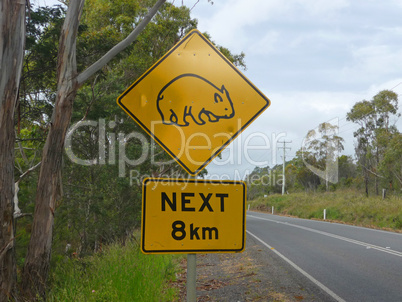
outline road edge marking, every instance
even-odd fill
[[[257,236],[247,230],[246,232],[257,240],[266,247],[277,255],[284,260],[295,269],[303,275],[329,295],[337,301],[340,302],[346,302],[345,300],[340,297],[335,293],[323,284],[309,274],[298,266],[296,264],[269,245]]]
[[[384,248],[380,246],[375,245],[349,238],[319,230],[308,227],[287,222],[278,221],[267,218],[255,216],[249,214],[248,217],[273,222],[301,229],[326,236],[329,237],[341,240],[358,245],[373,249],[393,255],[400,257],[402,257],[402,252],[397,251],[395,250]]]

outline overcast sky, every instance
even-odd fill
[[[358,127],[346,120],[346,114],[355,103],[364,99],[369,100],[382,89],[392,89],[402,97],[402,0],[214,0],[213,6],[206,0],[200,0],[192,10],[192,16],[198,19],[200,31],[209,33],[215,43],[227,47],[234,53],[245,52],[247,70],[242,72],[272,101],[271,106],[233,143],[222,154],[222,160],[217,160],[206,167],[211,174],[226,174],[231,178],[237,175],[244,176],[247,170],[251,172],[255,166],[271,166],[283,162],[276,144],[278,136],[280,141],[292,141],[286,153],[286,159],[292,158],[302,145],[302,140],[310,129],[314,129],[322,122],[334,121],[339,123],[339,135],[345,139],[345,150],[343,154],[354,155],[353,144],[353,132]],[[185,5],[192,7],[198,0],[184,0]],[[218,162],[228,162],[234,154],[234,163],[222,165]],[[250,150],[252,145],[266,146],[256,150]],[[244,145],[247,139],[249,151],[244,154]],[[397,123],[399,130],[402,131],[401,118]],[[58,1],[45,0],[46,4],[50,5]],[[181,4],[182,0],[175,0],[176,5]],[[236,153],[242,149],[241,156]]]

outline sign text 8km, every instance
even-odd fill
[[[240,252],[244,249],[245,239],[245,205],[246,187],[245,183],[237,181],[228,181],[224,182],[197,180],[153,178],[144,179],[143,188],[142,250],[145,253],[173,253]]]

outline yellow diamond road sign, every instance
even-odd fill
[[[246,222],[245,218],[246,184],[241,181],[223,181],[156,178],[146,178],[143,183],[142,227],[141,248],[144,253],[185,253],[242,252],[245,247],[245,238]]]
[[[269,106],[270,101],[225,57],[197,30],[193,30],[188,34],[126,90],[117,100],[118,104],[150,135],[191,175],[197,174]]]

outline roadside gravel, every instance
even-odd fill
[[[245,252],[236,254],[203,254],[197,255],[197,302],[214,301],[230,302],[245,301],[318,301],[322,302],[329,301],[333,301],[333,299],[268,249],[260,244],[252,237],[248,235]],[[186,301],[185,293],[186,291],[186,261],[182,262],[182,273],[178,275],[178,279],[174,285],[180,289],[180,301]]]

